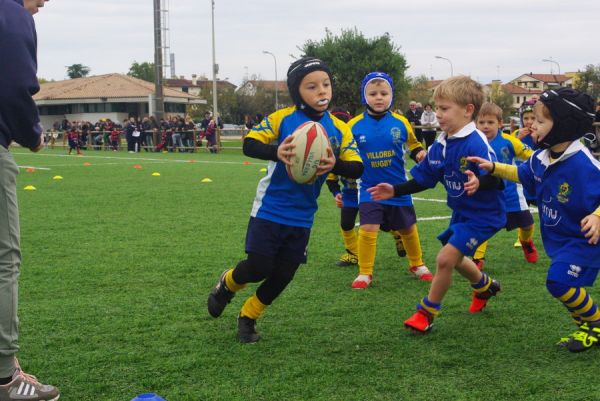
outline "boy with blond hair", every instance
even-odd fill
[[[482,105],[476,120],[478,129],[483,132],[496,155],[499,162],[512,165],[515,160],[527,160],[534,151],[517,138],[508,134],[502,133],[502,109],[494,103],[487,102]],[[507,215],[506,231],[510,231],[518,228],[519,239],[526,261],[530,263],[536,263],[538,259],[538,253],[532,239],[534,227],[534,221],[525,198],[521,184],[506,181],[504,191]],[[481,271],[483,267],[488,240],[478,247],[474,255],[473,260]]]
[[[373,199],[380,200],[422,191],[441,182],[447,192],[447,204],[453,210],[449,227],[437,237],[443,245],[436,258],[436,271],[428,294],[418,303],[416,312],[403,325],[419,333],[427,333],[432,327],[434,318],[439,315],[443,299],[451,284],[454,269],[469,281],[473,290],[472,302],[469,311],[475,314],[483,309],[489,299],[500,291],[500,284],[485,273],[478,270],[473,261],[465,256],[472,256],[477,246],[491,237],[505,225],[506,219],[501,180],[479,170],[476,165],[466,159],[472,151],[484,160],[495,161],[495,156],[484,135],[476,129],[474,121],[483,102],[482,86],[468,77],[458,76],[446,80],[435,90],[436,116],[443,131],[430,149],[425,159],[411,170],[412,180],[398,185],[382,183],[368,189]],[[465,191],[464,184],[473,175],[479,176],[482,191],[469,197]]]
[[[521,182],[525,188],[535,193],[540,217],[540,227],[545,250],[551,260],[546,279],[546,289],[566,307],[578,328],[574,333],[560,340],[558,344],[573,352],[584,352],[596,346],[600,337],[600,310],[585,288],[593,285],[600,270],[600,186],[600,164],[579,140],[592,129],[594,102],[590,96],[570,88],[544,91],[534,109],[535,119],[532,125],[532,138],[539,149],[524,163],[518,167],[473,157],[468,159],[496,176],[516,182]],[[465,186],[469,193],[476,192],[481,183],[473,176]]]

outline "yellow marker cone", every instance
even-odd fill
[[[267,172],[267,169],[266,168],[262,168],[261,170],[260,168],[260,172]]]
[[[156,172],[152,173],[152,176],[156,176],[157,177],[161,175],[160,173]]]
[[[211,182],[213,181],[209,178],[205,178],[200,182],[207,183]]]
[[[24,186],[24,190],[36,190],[36,189],[33,185],[29,185],[25,187]]]
[[[54,175],[53,180],[62,180],[63,178],[62,176],[58,175],[56,176],[55,177]]]

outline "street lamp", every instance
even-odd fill
[[[274,60],[275,72],[275,112],[278,108],[278,90],[277,71],[277,63],[275,55],[271,52],[267,51],[263,51],[264,54],[268,54],[272,56]]]
[[[440,59],[442,59],[448,61],[450,65],[451,71],[451,78],[453,75],[453,65],[450,59],[443,57],[439,56],[435,56],[435,58]]]
[[[553,61],[550,57],[550,59],[542,59],[542,62],[548,62],[556,64],[558,68],[558,72],[559,76],[561,74],[560,70],[560,66],[559,63],[554,60]],[[551,69],[551,74],[552,72],[552,67]]]

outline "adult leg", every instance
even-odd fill
[[[15,354],[18,349],[18,321],[17,314],[18,292],[18,278],[21,260],[19,237],[20,233],[16,188],[16,177],[18,173],[17,167],[12,157],[5,148],[0,146],[0,272],[0,378],[10,377],[15,372]]]

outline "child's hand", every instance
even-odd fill
[[[335,164],[336,160],[335,156],[332,151],[331,147],[328,146],[327,151],[327,156],[323,158],[320,159],[320,163],[318,167],[317,166],[316,176],[320,176],[329,172],[332,170]]]
[[[582,219],[581,222],[582,232],[586,232],[585,237],[589,238],[588,243],[594,245],[598,244],[600,236],[600,217],[594,214],[590,214]]]
[[[469,170],[465,170],[465,174],[466,174],[468,178],[467,180],[464,184],[464,188],[468,196],[470,196],[474,194],[478,189],[480,184],[480,182],[478,178],[473,172]]]
[[[492,171],[494,168],[494,163],[488,160],[484,159],[480,157],[472,156],[467,157],[467,161],[473,162],[478,164],[479,168],[481,168],[487,171]]]
[[[381,183],[373,187],[366,189],[371,195],[372,200],[376,201],[389,199],[394,197],[394,189],[392,185],[387,183]]]
[[[421,162],[427,155],[427,151],[425,150],[421,150],[415,157],[415,158],[417,162]]]
[[[527,136],[531,134],[531,129],[526,127],[522,128],[520,128],[518,132],[518,139],[521,140]]]
[[[290,159],[295,155],[294,151],[295,145],[290,143],[293,139],[293,135],[290,135],[280,144],[277,150],[277,155],[278,159],[288,166],[292,164]]]
[[[335,201],[336,205],[338,208],[342,208],[343,206],[342,195],[343,194],[339,193],[335,196]]]

